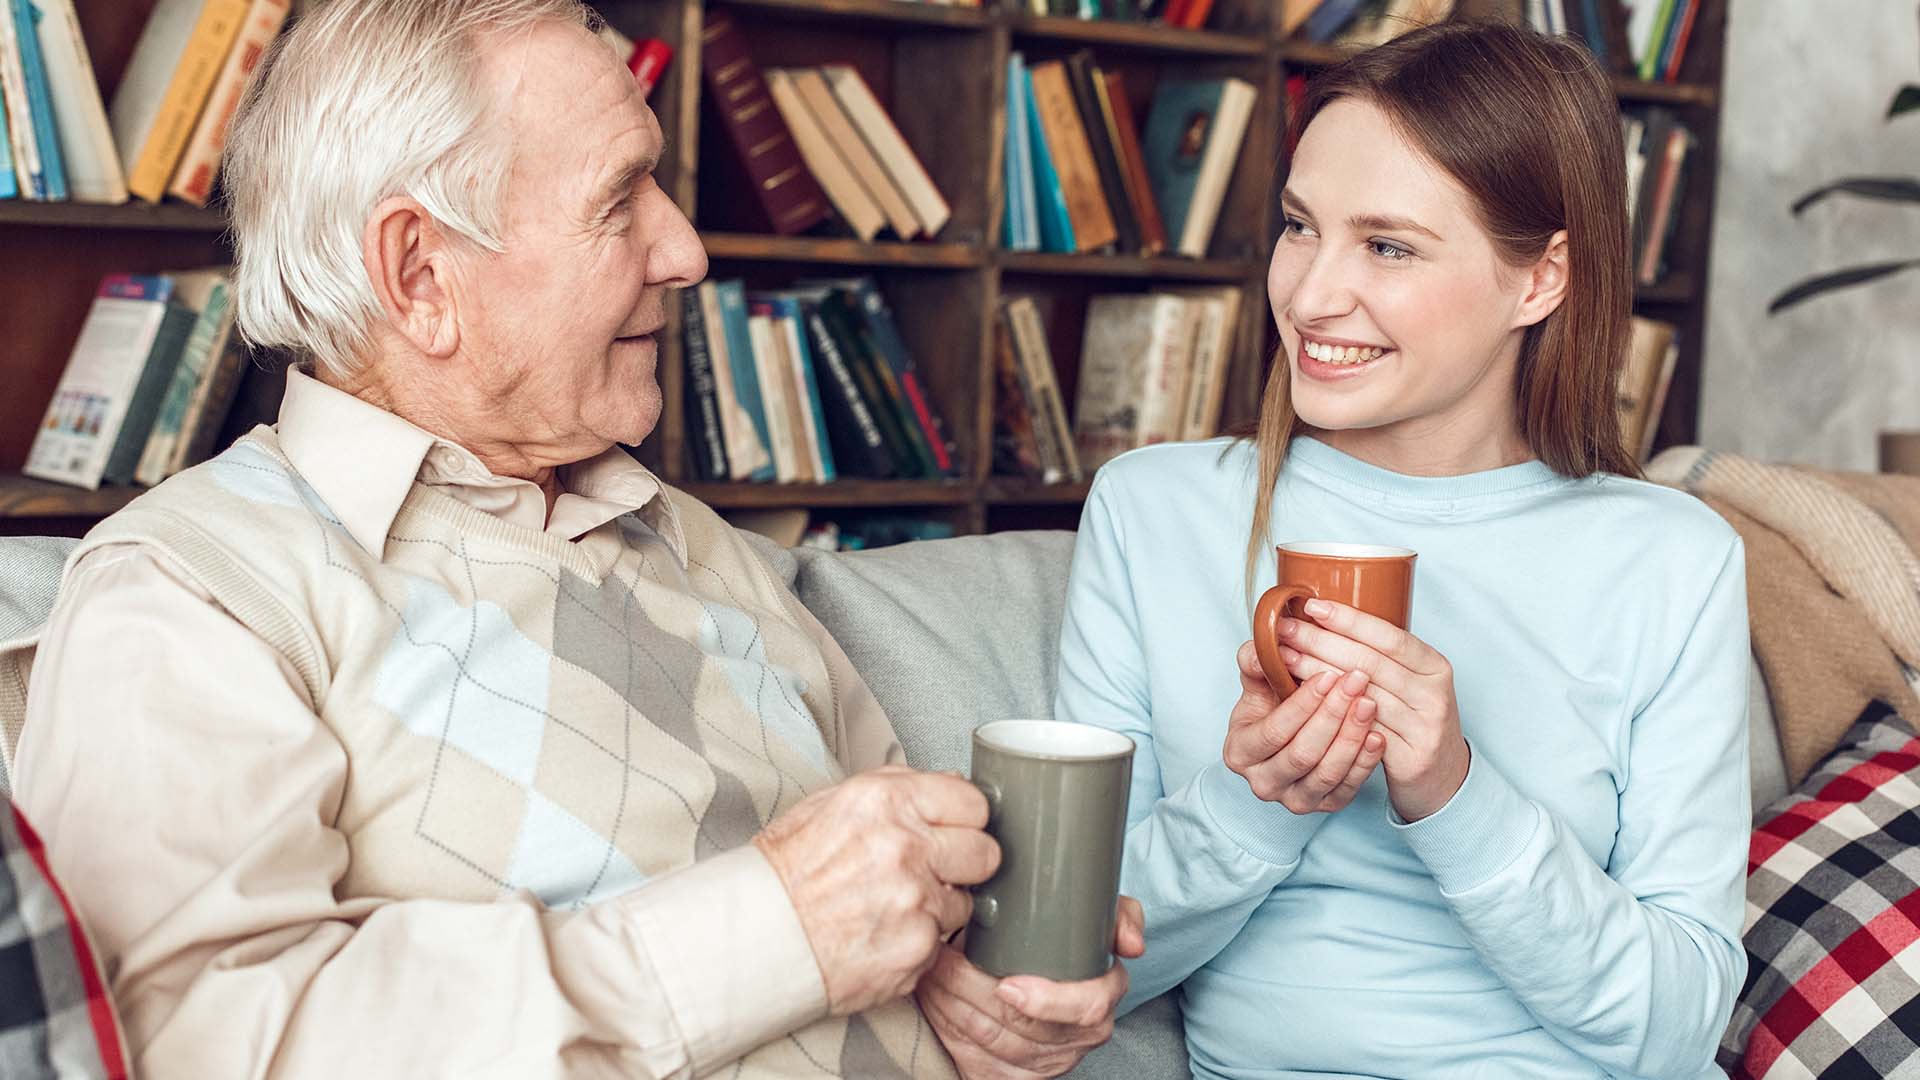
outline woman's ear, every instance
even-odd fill
[[[363,263],[379,305],[392,329],[425,356],[444,359],[458,350],[460,337],[456,297],[452,284],[452,253],[447,234],[419,202],[401,195],[383,200],[370,215],[363,234]]]
[[[1517,328],[1534,325],[1542,321],[1561,305],[1570,281],[1568,234],[1564,229],[1554,233],[1541,256],[1525,271],[1523,281],[1525,289],[1516,307],[1513,324]]]

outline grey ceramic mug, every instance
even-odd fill
[[[997,977],[1024,973],[1067,982],[1097,977],[1110,968],[1134,744],[1128,737],[1105,729],[1055,721],[1004,719],[979,726],[972,737],[972,780],[986,796],[991,810],[988,830],[1001,846],[1002,862],[994,878],[975,889],[973,918],[967,932],[966,955],[976,966]]]

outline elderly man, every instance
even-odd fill
[[[1125,972],[1078,984],[987,977],[947,944],[997,860],[983,799],[961,779],[906,770],[887,720],[843,653],[737,535],[706,507],[661,483],[617,447],[647,438],[662,407],[654,370],[667,288],[698,282],[706,264],[697,236],[652,178],[663,137],[635,85],[571,0],[335,0],[298,23],[246,100],[228,151],[240,322],[251,339],[302,353],[312,373],[292,372],[278,422],[148,494],[98,528],[76,553],[33,669],[16,794],[100,943],[143,1076],[595,1076],[892,1077],[1056,1075],[1106,1036]],[[1138,907],[1127,906],[1119,949],[1139,954]]]

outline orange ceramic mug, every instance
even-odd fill
[[[1303,618],[1299,605],[1316,598],[1341,603],[1385,620],[1404,630],[1408,626],[1416,553],[1404,548],[1334,542],[1297,542],[1278,546],[1278,585],[1266,591],[1257,604],[1253,621],[1253,639],[1259,661],[1269,683],[1283,698],[1292,694],[1298,685],[1281,658],[1279,650],[1280,624],[1285,617]]]

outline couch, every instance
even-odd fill
[[[759,544],[761,552],[842,645],[893,720],[911,764],[924,769],[967,771],[970,730],[985,719],[1049,716],[1054,686],[1056,644],[1073,544],[1071,532],[1024,532],[924,542],[853,554]],[[1113,1041],[1090,1056],[1073,1076],[1184,1080],[1189,1077],[1178,1005],[1170,993],[1122,1018]],[[62,560],[74,541],[42,538],[0,538],[0,642],[40,625],[52,601]],[[1753,669],[1751,698],[1754,807],[1763,807],[1788,791],[1787,778],[1758,666]]]

